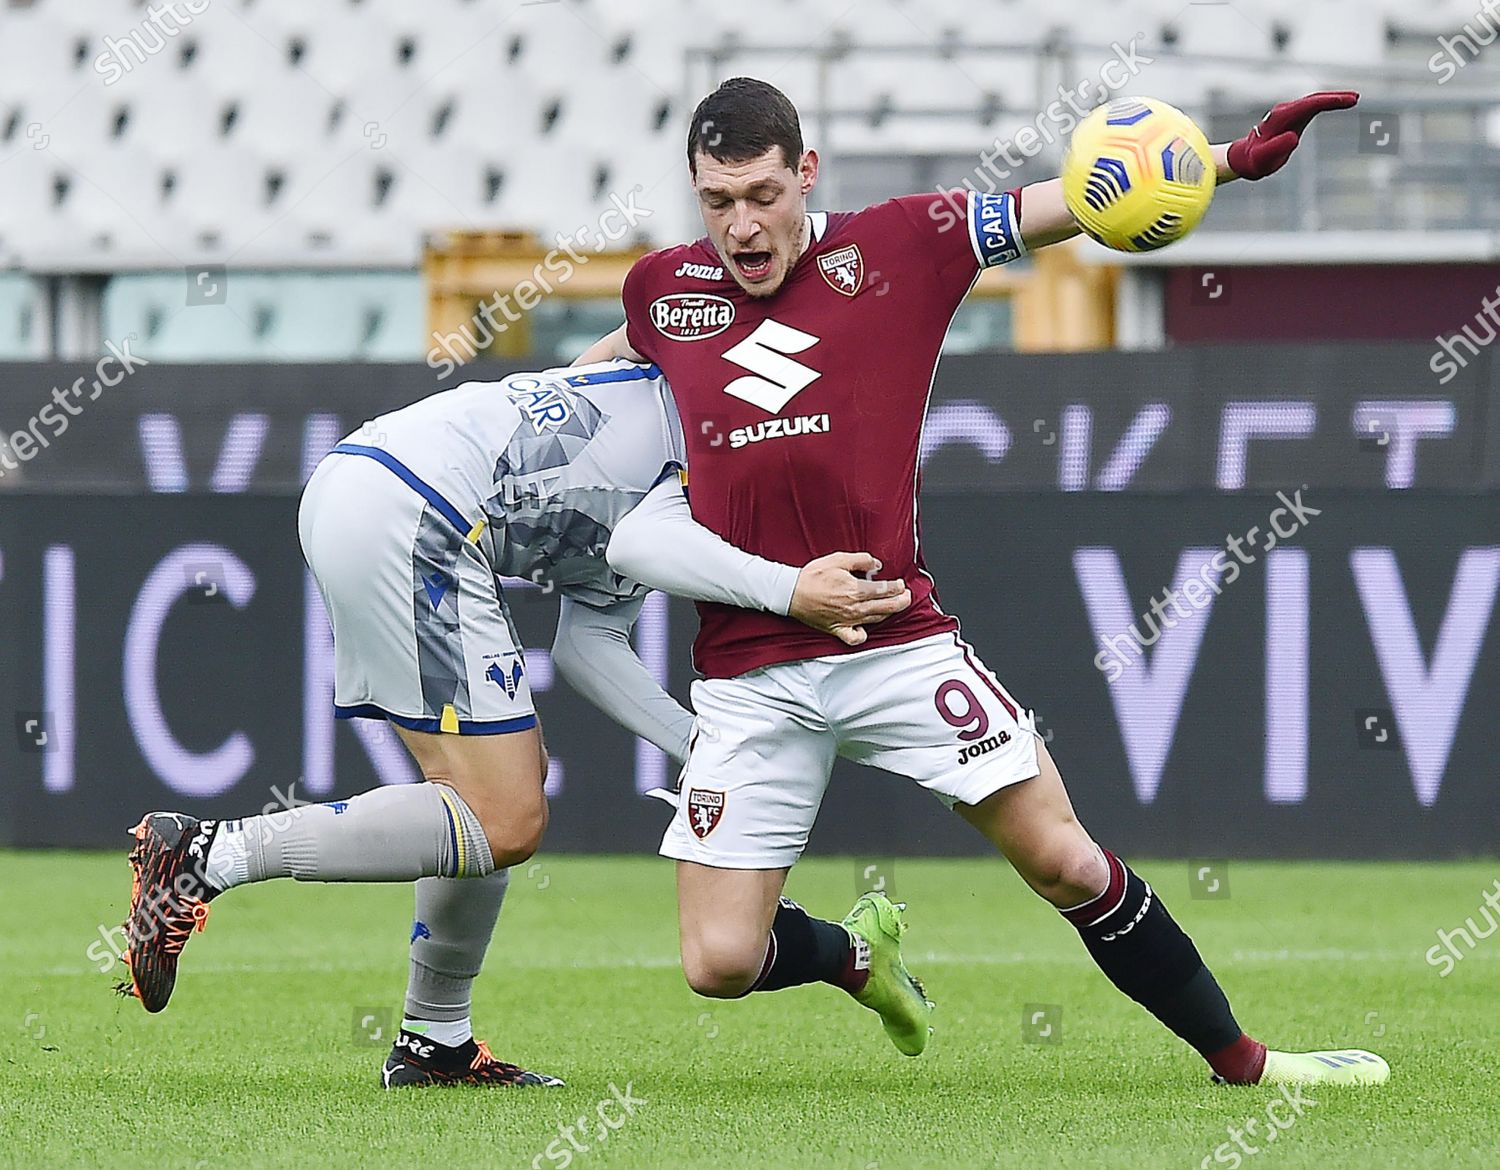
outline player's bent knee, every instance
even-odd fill
[[[1068,897],[1085,900],[1103,891],[1109,880],[1109,870],[1098,846],[1085,836],[1081,840],[1071,843],[1064,852],[1059,868],[1058,882]]]
[[[548,808],[545,799],[541,798],[533,805],[521,808],[498,808],[490,815],[481,819],[496,869],[517,865],[529,860],[539,848],[548,823]]]
[[[1079,828],[1072,832],[1057,835],[1040,844],[1028,857],[1012,857],[1013,862],[1036,893],[1057,907],[1064,908],[1080,904],[1100,893],[1108,885],[1109,871],[1098,846]]]
[[[684,977],[694,992],[709,998],[735,998],[748,991],[759,975],[765,958],[765,940],[742,940],[724,936],[692,940],[685,935],[682,944],[682,962]]]

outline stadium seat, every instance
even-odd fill
[[[769,76],[803,106],[806,136],[834,166],[839,155],[912,159],[913,174],[948,167],[1031,123],[1060,86],[1096,76],[1113,49],[1137,37],[1157,59],[1123,88],[1164,98],[1200,115],[1229,108],[1252,118],[1274,97],[1334,79],[1298,60],[1374,66],[1388,59],[1387,20],[1422,40],[1475,20],[1473,2],[1237,0],[1232,4],[1129,0],[1102,8],[1079,0],[874,0],[853,10],[838,0],[768,0],[756,9],[785,34],[747,33],[741,13],[713,0],[659,0],[635,6],[580,0],[527,4],[502,12],[467,0],[368,0],[313,9],[302,0],[263,0],[209,8],[155,53],[106,85],[99,53],[153,38],[138,7],[110,8],[114,22],[101,21],[101,6],[37,0],[7,11],[0,75],[10,83],[0,98],[0,245],[9,261],[85,270],[101,261],[188,264],[247,250],[235,262],[413,267],[425,233],[451,227],[520,227],[545,238],[595,224],[611,193],[629,193],[658,215],[641,226],[657,242],[696,230],[679,186],[684,120],[698,90],[737,72]],[[860,53],[861,45],[932,46],[952,38],[1053,49],[1022,54]],[[1326,220],[1366,214],[1353,185],[1330,186]],[[816,55],[733,51],[771,43],[842,48],[819,66]],[[1453,185],[1456,176],[1392,162],[1403,179]],[[1229,212],[1214,215],[1210,230],[1235,224]],[[694,48],[719,50],[716,60],[687,56]],[[823,93],[835,111],[830,119],[818,112]]]

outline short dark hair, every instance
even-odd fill
[[[696,175],[696,155],[701,152],[721,162],[740,162],[755,158],[774,146],[781,148],[788,167],[796,170],[804,150],[797,109],[784,93],[765,81],[747,77],[735,77],[727,80],[699,103],[692,116],[687,139],[687,152],[690,174]]]

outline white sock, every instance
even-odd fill
[[[205,862],[204,875],[208,882],[222,891],[249,881],[249,835],[243,827],[249,822],[257,819],[223,821],[212,842]]]
[[[449,1047],[456,1047],[469,1041],[473,1035],[471,1022],[468,1017],[453,1021],[438,1021],[418,1020],[403,1016],[402,1029]]]

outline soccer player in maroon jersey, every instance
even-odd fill
[[[807,212],[820,161],[803,143],[795,106],[765,81],[736,77],[699,103],[688,132],[688,166],[707,236],[642,257],[624,283],[625,326],[593,346],[580,360],[619,356],[656,362],[669,378],[689,441],[689,490],[668,479],[617,529],[608,554],[618,570],[654,586],[674,584],[672,528],[686,513],[742,549],[795,566],[836,550],[868,550],[909,594],[910,604],[853,647],[776,615],[704,603],[695,649],[697,730],[662,853],[677,860],[682,958],[687,981],[701,995],[725,998],[823,980],[877,1011],[896,1046],[912,1056],[926,1046],[931,1005],[901,961],[902,907],[866,894],[842,925],[815,919],[781,895],[786,874],[803,850],[836,755],[912,777],[975,826],[1076,929],[1106,977],[1202,1054],[1218,1078],[1232,1083],[1383,1082],[1389,1071],[1381,1057],[1360,1051],[1273,1052],[1241,1030],[1216,980],[1152,888],[1083,829],[1029,711],[1010,695],[960,636],[957,619],[941,610],[919,549],[918,448],[929,392],[948,324],[982,269],[1079,234],[1056,179],[994,194],[960,191],[899,197],[854,213]],[[1276,106],[1244,139],[1212,148],[1220,181],[1262,178],[1283,166],[1315,114],[1354,105],[1355,93],[1321,93]]]

